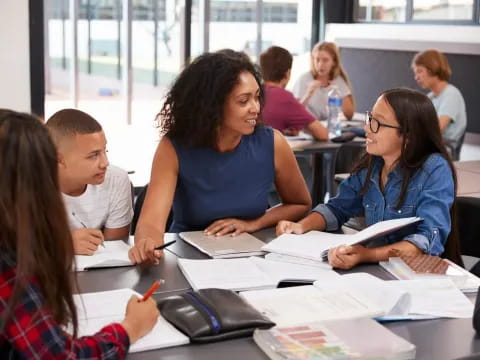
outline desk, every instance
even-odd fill
[[[464,162],[454,162],[457,174],[457,181],[458,185],[457,192],[457,196],[461,196],[480,197],[480,161],[468,161]]]
[[[476,336],[472,327],[471,319],[435,319],[437,320],[407,321],[386,323],[385,326],[395,333],[416,345],[417,360],[448,360],[469,355],[476,352],[480,352],[480,339]],[[171,246],[165,253],[165,257],[158,266],[143,270],[138,266],[134,268],[125,268],[109,269],[78,273],[79,282],[83,292],[107,290],[125,287],[131,287],[140,292],[145,291],[151,284],[153,279],[160,277],[167,279],[165,286],[153,296],[157,300],[167,296],[184,292],[189,286],[176,265],[177,258],[175,254],[181,257],[200,258],[205,256],[194,248],[180,240],[176,244]],[[141,360],[160,359],[190,360],[194,359],[201,360],[222,359],[235,360],[268,360],[267,356],[256,346],[252,338],[243,338],[208,344],[194,344],[139,353],[129,355],[129,359]],[[341,274],[355,272],[367,272],[386,280],[393,277],[377,265],[366,264],[349,271],[337,271]],[[274,229],[266,229],[253,234],[267,243],[274,238]]]
[[[336,191],[334,180],[335,174],[337,171],[343,171],[350,170],[355,157],[365,148],[365,140],[361,138],[359,140],[342,143],[334,143],[330,141],[298,140],[288,142],[297,157],[304,157],[312,159],[312,182],[311,189],[312,203],[314,206],[324,202],[325,196],[328,193],[331,197],[335,195]]]
[[[168,293],[173,291],[186,290],[190,289],[190,285],[181,272],[177,265],[177,255],[165,251],[164,256],[156,266],[134,266],[111,268],[88,270],[90,271],[77,272],[77,279],[80,292],[86,293],[104,291],[125,288],[130,288],[142,294],[150,288],[154,281],[162,278],[166,282],[157,289],[156,293]]]

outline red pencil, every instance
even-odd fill
[[[155,291],[163,282],[164,284],[164,280],[158,280],[154,282],[148,291],[144,294],[142,299],[138,301],[146,301]]]

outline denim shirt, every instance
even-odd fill
[[[396,205],[401,191],[402,179],[402,169],[397,166],[388,175],[387,181],[383,193],[380,186],[380,174],[384,160],[378,157],[374,159],[373,169],[366,193],[362,195],[361,190],[366,178],[367,169],[363,169],[347,178],[340,184],[338,195],[330,200],[327,204],[320,204],[312,210],[323,215],[327,224],[326,231],[332,231],[336,230],[351,217],[364,214],[367,225],[371,225],[380,221],[398,218],[417,216],[423,218],[422,222],[384,237],[375,241],[375,246],[391,244],[403,240],[408,241],[415,245],[425,253],[433,255],[439,255],[443,253],[445,244],[451,229],[450,209],[454,201],[455,191],[452,173],[448,163],[441,154],[436,153],[429,156],[421,168],[413,174],[408,185],[405,200],[399,209]]]

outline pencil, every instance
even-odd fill
[[[84,228],[88,228],[83,221],[79,219],[76,215],[76,213],[72,211],[72,215]],[[102,241],[101,245],[104,249],[105,248],[104,241]]]
[[[164,283],[164,280],[162,279],[154,282],[150,288],[146,292],[143,296],[144,297],[140,300],[138,301],[141,302],[146,301],[155,291],[160,285]]]

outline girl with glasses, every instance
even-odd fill
[[[359,263],[385,261],[392,254],[414,255],[424,253],[434,255],[443,255],[460,264],[454,205],[456,186],[455,170],[443,143],[435,110],[430,100],[422,93],[408,89],[392,89],[382,93],[366,119],[366,152],[352,172],[351,176],[340,184],[338,194],[326,204],[321,204],[314,208],[308,216],[298,222],[281,221],[277,226],[277,235],[284,233],[301,234],[311,230],[330,231],[338,230],[349,218],[363,214],[368,225],[385,220],[415,216],[423,218],[422,222],[371,242],[366,245],[342,246],[331,249],[328,255],[329,263],[336,268],[348,269]]]

